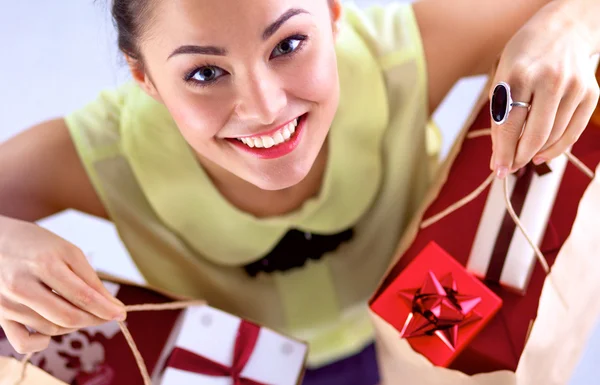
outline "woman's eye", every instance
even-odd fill
[[[284,55],[288,55],[296,51],[300,47],[302,43],[305,39],[305,37],[292,37],[284,40],[277,45],[273,51],[271,58],[276,57]]]
[[[214,81],[224,74],[223,70],[217,67],[213,66],[206,66],[198,69],[193,72],[189,78],[191,80],[193,80],[199,83],[209,83]]]

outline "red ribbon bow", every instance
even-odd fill
[[[233,362],[231,367],[226,366],[196,354],[187,350],[175,347],[171,355],[168,366],[177,369],[194,373],[212,376],[227,377],[232,377],[234,385],[269,385],[240,376],[247,363],[255,347],[260,331],[260,327],[242,319],[238,332],[235,344]]]
[[[460,294],[455,281],[451,273],[447,274],[440,281],[431,270],[429,271],[421,287],[400,291],[399,295],[411,305],[412,311],[407,318],[401,334],[402,338],[416,337],[425,335],[436,336],[450,349],[454,351],[456,347],[459,327],[465,326],[482,318],[474,309],[481,300],[481,297]]]

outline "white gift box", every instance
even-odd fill
[[[169,366],[174,348],[179,348],[229,368],[234,365],[234,351],[238,334],[243,321],[237,317],[209,306],[196,306],[186,309],[181,315],[179,321],[165,347],[153,374],[153,383],[164,385],[237,385],[231,377],[202,374],[202,367],[196,372],[177,369]],[[303,373],[307,352],[307,345],[291,339],[263,327],[259,329],[256,343],[246,364],[241,371],[241,377],[258,383],[272,385],[299,385]]]
[[[534,243],[539,247],[546,231],[547,225],[566,166],[568,159],[564,156],[560,156],[547,163],[551,172],[541,175],[534,172],[528,189],[525,198],[519,218],[523,226]],[[495,179],[491,186],[467,264],[467,269],[482,279],[488,275],[491,260],[504,219],[507,212],[504,194],[504,181]],[[520,293],[525,294],[532,273],[537,261],[535,252],[521,231],[515,226],[500,274],[499,283]],[[508,175],[509,196],[512,195],[517,179],[515,175]]]

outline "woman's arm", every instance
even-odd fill
[[[35,221],[69,208],[107,219],[107,214],[86,173],[73,144],[64,119],[56,119],[39,124],[7,141],[0,144],[0,206],[0,215],[28,221]]]
[[[509,40],[537,11],[552,0],[418,0],[413,5],[422,38],[427,66],[428,79],[429,109],[432,113],[457,81],[463,77],[487,73],[497,60],[503,48]]]

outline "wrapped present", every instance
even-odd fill
[[[157,385],[164,374],[163,383],[170,383],[168,372],[177,368],[200,371],[203,367],[196,367],[197,361],[188,361],[183,349],[188,341],[199,341],[203,345],[199,349],[206,354],[204,358],[217,356],[213,366],[208,366],[208,374],[220,384],[225,384],[223,376],[229,375],[234,381],[232,385],[255,385],[259,382],[245,382],[245,376],[267,379],[269,385],[298,384],[302,377],[307,351],[306,345],[205,305],[197,306],[201,301],[173,302],[178,296],[101,274],[104,284],[111,293],[128,306],[128,319],[122,326],[115,322],[110,322],[100,326],[86,328],[64,336],[53,337],[47,349],[32,356],[26,366],[19,362],[24,357],[15,352],[0,330],[0,385],[15,385],[23,369],[30,375],[18,384],[23,385],[49,383],[80,385],[150,385],[150,381]],[[242,333],[238,344],[227,344],[238,334],[233,330],[230,335],[214,333],[218,328],[225,327],[220,322],[238,323],[239,331],[251,329],[250,333]],[[204,384],[197,377],[186,381],[181,377],[174,382],[181,385],[192,384]],[[273,377],[268,362],[278,362],[279,377]],[[249,361],[233,359],[226,354],[238,356],[238,346],[243,354],[248,354]],[[240,372],[236,372],[237,366],[226,366],[223,357],[230,359],[229,363],[241,365]],[[260,337],[252,344],[249,338],[255,335]],[[272,382],[281,378],[285,378],[287,382]],[[225,345],[236,348],[226,352]],[[210,333],[202,333],[202,325]],[[10,378],[6,384],[2,382],[4,378]],[[176,343],[181,349],[173,349]],[[51,377],[54,382],[44,380]],[[212,338],[205,344],[207,337]]]
[[[136,362],[128,344],[116,322],[110,322],[103,325],[87,328],[62,336],[53,337],[48,348],[34,355],[29,362],[39,367],[56,378],[69,384],[83,385],[97,383],[108,384],[143,384]],[[126,323],[144,359],[146,365],[150,371],[154,370],[156,364],[177,320],[180,310],[169,310],[158,312],[134,312],[129,314]],[[122,285],[108,281],[102,281],[109,291],[125,304],[156,303],[172,302],[172,299],[153,290],[131,285]],[[21,355],[17,354],[6,339],[1,339],[0,344],[0,356],[11,356],[21,360]]]
[[[163,385],[183,385],[187,384],[202,385],[224,384],[239,385],[298,385],[301,378],[307,351],[306,345],[242,319],[208,306],[188,308],[182,315],[179,326],[174,333],[175,338],[165,347],[163,356],[166,361],[165,371],[157,377],[155,383]]]
[[[412,347],[430,360],[433,364],[446,367],[452,362],[493,317],[501,306],[501,299],[468,272],[439,246],[433,242],[426,246],[410,264],[377,299],[372,306],[373,310],[383,317],[400,332],[400,336],[407,338]]]
[[[484,207],[467,263],[467,268],[482,279],[503,285],[524,295],[537,260],[535,253],[522,232],[518,230],[505,205],[504,182],[496,178],[492,184]],[[514,210],[534,243],[539,246],[546,231],[548,221],[567,163],[566,157],[561,156],[546,164],[535,166],[531,163],[516,173],[507,176],[508,188]]]
[[[522,384],[565,384],[585,346],[585,340],[600,315],[595,295],[600,287],[600,261],[591,251],[590,244],[594,242],[592,229],[600,223],[589,211],[592,206],[600,206],[591,190],[597,191],[599,183],[570,162],[565,167],[548,219],[541,217],[538,224],[545,229],[538,245],[552,271],[548,276],[539,263],[534,265],[525,293],[518,294],[511,288],[485,281],[486,285],[502,299],[503,304],[497,315],[471,341],[447,368],[435,366],[406,341],[399,338],[401,332],[373,306],[409,265],[430,242],[434,241],[450,254],[460,265],[467,266],[475,241],[490,192],[489,187],[459,210],[425,228],[424,221],[447,209],[478,188],[490,175],[489,162],[492,151],[490,135],[483,135],[490,124],[488,85],[482,93],[479,102],[457,140],[417,214],[399,244],[396,257],[370,302],[373,321],[376,327],[382,373],[386,383],[393,384]],[[589,169],[595,170],[600,161],[600,127],[591,121],[571,152]],[[545,372],[536,372],[535,365],[547,368]],[[577,242],[572,241],[577,229],[580,234]],[[526,382],[535,377],[545,381]],[[526,227],[527,232],[533,230],[530,222]],[[497,203],[504,210],[504,200]],[[531,262],[525,257],[525,267]]]

